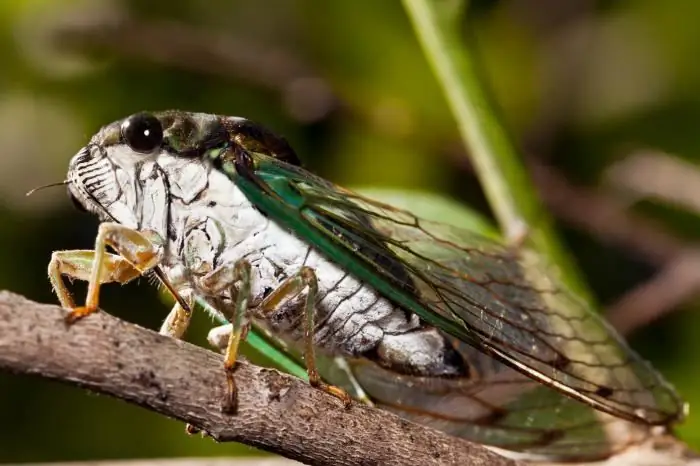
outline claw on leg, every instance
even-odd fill
[[[309,373],[309,384],[314,387],[323,391],[335,397],[340,400],[343,404],[345,409],[349,409],[352,405],[352,398],[346,391],[339,387],[332,385],[326,383],[320,380],[320,378],[317,373],[313,379]]]
[[[238,392],[236,383],[233,375],[235,371],[235,367],[230,367],[232,368],[225,367],[226,383],[226,394],[221,407],[221,412],[225,414],[232,415],[236,413],[238,405]]]
[[[185,427],[185,430],[188,435],[195,435],[203,432],[202,430],[193,425],[188,423]]]
[[[96,308],[92,308],[85,306],[81,307],[77,307],[72,309],[70,313],[65,316],[64,320],[67,325],[71,325],[83,318],[89,315],[98,311],[100,309]]]

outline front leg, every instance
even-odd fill
[[[124,283],[150,270],[158,264],[163,254],[163,241],[156,233],[140,232],[115,223],[103,223],[99,225],[94,251],[61,251],[54,254],[49,265],[49,274],[53,287],[63,306],[73,310],[66,318],[67,323],[72,323],[98,310],[100,284],[112,281]],[[62,275],[88,281],[88,290],[85,305],[81,307],[76,307],[62,279]],[[106,250],[108,245],[118,254],[109,254]]]
[[[49,279],[62,307],[72,309],[76,307],[73,299],[64,281],[63,276],[67,276],[71,280],[76,279],[89,282],[95,256],[95,250],[68,250],[53,252],[48,268]],[[99,280],[100,284],[116,282],[121,284],[125,284],[139,276],[140,272],[134,268],[122,257],[112,254],[106,253],[104,259],[102,270]]]

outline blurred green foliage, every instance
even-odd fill
[[[399,2],[364,0],[313,1],[171,0],[0,0],[0,148],[0,286],[40,301],[54,302],[45,271],[52,250],[92,247],[97,221],[74,211],[59,188],[26,198],[23,193],[37,185],[63,180],[69,159],[101,125],[140,110],[174,108],[242,116],[255,120],[286,136],[310,169],[342,185],[420,189],[446,194],[488,215],[488,207],[463,154],[453,119]],[[509,130],[531,156],[552,165],[578,184],[604,184],[609,167],[638,151],[656,151],[700,166],[700,64],[693,58],[700,47],[700,30],[695,26],[700,4],[682,0],[592,1],[479,0],[471,3],[464,29],[476,40],[485,75]],[[0,462],[163,456],[224,455],[253,453],[246,447],[187,437],[182,425],[120,402],[49,382],[0,374],[0,416],[6,428],[0,441]],[[700,402],[700,302],[695,297],[631,336],[632,345],[669,378],[692,406]],[[654,263],[629,250],[612,247],[571,226],[561,225],[567,243],[603,306],[610,303],[658,271]],[[119,310],[119,317],[156,329],[168,311],[144,280],[141,286],[105,287],[103,308]],[[698,241],[698,212],[654,199],[637,202],[630,207],[687,241]],[[679,430],[682,439],[700,448],[700,417],[692,416]],[[189,340],[203,344],[208,322],[199,315],[189,333]]]

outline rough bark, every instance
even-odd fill
[[[118,398],[190,424],[207,432],[218,441],[238,441],[306,463],[320,465],[513,465],[518,464],[482,447],[403,420],[389,413],[357,404],[346,410],[340,401],[293,377],[243,362],[238,366],[235,375],[239,391],[239,408],[235,415],[222,414],[221,410],[226,384],[220,355],[182,341],[178,341],[123,321],[102,312],[90,316],[69,327],[62,322],[66,311],[57,306],[39,304],[8,292],[0,292],[0,369],[54,379]]]

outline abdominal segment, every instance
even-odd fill
[[[314,345],[324,353],[355,358],[364,358],[396,373],[433,377],[445,377],[468,376],[469,370],[462,357],[451,345],[444,334],[436,329],[423,323],[415,314],[405,311],[379,295],[374,290],[346,275],[333,288],[322,290],[317,302],[313,338]],[[288,341],[298,343],[304,338],[303,315],[305,293],[292,298],[271,312],[265,314],[262,324],[274,333]]]

